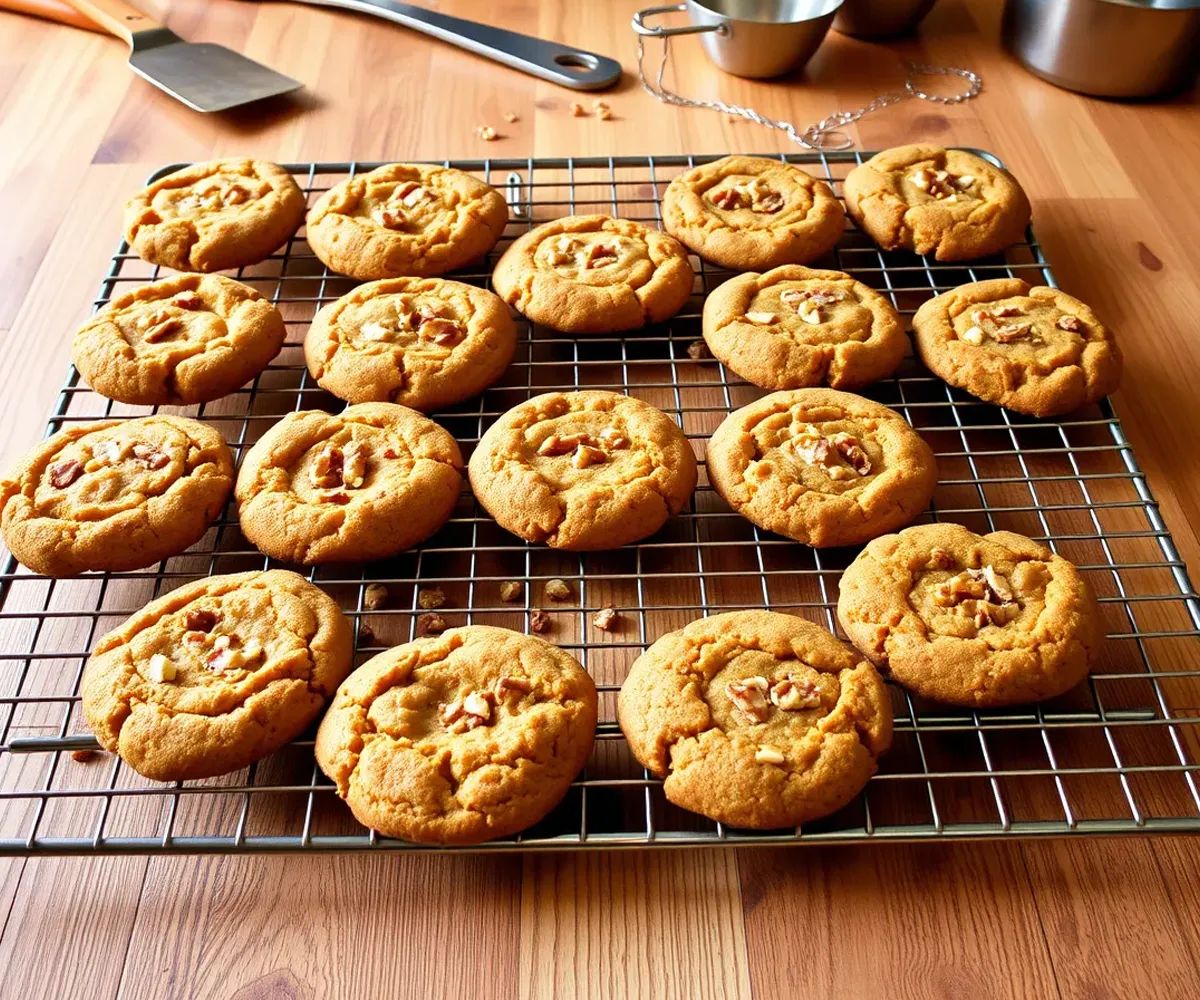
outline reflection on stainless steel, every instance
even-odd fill
[[[1200,0],[1007,0],[1002,29],[1003,43],[1028,69],[1045,80],[1068,89],[1104,97],[1146,97],[1174,91],[1190,84],[1200,70]]]
[[[763,78],[781,75],[805,65],[821,44],[843,0],[689,0],[683,3],[647,8],[634,15],[634,29],[645,36],[658,37],[686,34],[700,34],[709,57],[722,70],[742,77]],[[691,25],[677,28],[651,27],[644,22],[647,17],[677,11],[686,11]]]
[[[846,0],[833,21],[833,29],[844,34],[867,38],[891,37],[912,31],[933,7],[935,0]]]

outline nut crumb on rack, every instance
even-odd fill
[[[593,618],[593,625],[600,630],[608,631],[614,628],[618,620],[618,614],[613,605],[607,604],[597,611]]]
[[[358,634],[359,646],[372,646],[376,644],[377,638],[370,626],[364,623],[359,627]]]
[[[421,608],[425,610],[431,610],[439,608],[445,604],[446,596],[444,592],[438,587],[421,589],[418,595],[418,603]]]
[[[477,137],[485,141],[494,141],[499,137],[492,127],[485,125],[476,126],[475,133]]]
[[[548,581],[545,585],[545,593],[548,598],[555,601],[564,601],[571,598],[573,593],[569,584],[565,581],[561,579],[556,578]]]
[[[531,612],[530,621],[530,630],[534,633],[540,634],[548,631],[551,624],[550,616],[544,611],[539,609],[535,609]]]
[[[417,620],[417,626],[418,632],[425,635],[436,634],[443,632],[448,628],[448,624],[444,618],[440,615],[435,613],[427,613],[419,616]]]
[[[500,584],[500,597],[503,602],[514,602],[520,600],[523,595],[523,583],[516,581],[506,581]]]
[[[688,357],[694,360],[711,360],[713,356],[706,342],[702,340],[697,340],[688,345],[687,351]]]
[[[378,610],[384,606],[388,599],[389,595],[388,589],[385,585],[378,583],[372,583],[367,585],[364,593],[363,604],[367,610]]]

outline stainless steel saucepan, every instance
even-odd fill
[[[633,29],[643,36],[663,38],[677,35],[700,34],[709,57],[722,70],[741,77],[764,78],[781,75],[805,65],[821,44],[843,0],[688,0],[682,3],[645,8],[633,16]],[[690,25],[671,28],[647,25],[647,18],[669,13],[686,11]]]

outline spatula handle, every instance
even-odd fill
[[[62,0],[0,0],[0,10],[8,10],[75,27],[94,31],[107,33],[94,22]]]
[[[70,5],[97,23],[106,31],[124,40],[132,47],[134,33],[161,27],[159,23],[132,6],[119,0],[67,0]]]

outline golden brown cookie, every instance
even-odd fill
[[[1051,287],[1032,287],[1020,279],[1004,278],[967,284],[922,303],[913,320],[915,344],[924,364],[942,379],[986,401],[1039,417],[1058,415],[1099,400],[1117,388],[1122,372],[1122,356],[1112,335],[1085,303]]]
[[[252,287],[222,276],[178,275],[134,289],[107,303],[76,332],[71,356],[83,379],[98,393],[120,402],[138,405],[188,405],[212,401],[235,390],[258,375],[277,354],[285,341],[285,324],[278,310]]]
[[[1073,564],[1024,536],[1002,530],[980,537],[957,523],[922,524],[872,541],[841,576],[837,618],[853,643],[888,676],[916,693],[933,700],[970,707],[1002,706],[1044,700],[1067,691],[1086,678],[1101,640],[1099,608],[1085,580]]]
[[[730,414],[716,430],[707,447],[707,473],[715,489],[734,509],[756,525],[816,547],[858,544],[912,521],[930,503],[938,476],[932,450],[897,412],[863,397],[827,389],[803,389],[770,394]]]
[[[732,826],[765,829],[797,826],[834,812],[853,800],[877,769],[877,758],[891,745],[893,709],[885,687],[875,669],[825,629],[801,618],[764,611],[737,611],[700,619],[657,640],[632,666],[618,698],[618,721],[638,762],[664,781],[664,793],[672,803]]]
[[[309,371],[321,387],[350,402],[393,401],[428,413],[474,396],[497,380],[509,365],[516,347],[516,329],[506,305],[493,293],[467,284],[435,278],[398,278],[364,284],[317,312],[303,345]]]
[[[696,485],[697,471],[694,452],[677,425],[661,411],[640,400],[614,392],[589,390],[543,394],[511,409],[490,426],[471,455],[468,472],[477,500],[503,528],[527,540],[569,550],[613,549],[653,534],[686,503]]]
[[[845,273],[786,265],[763,274],[749,273],[736,276],[717,287],[706,299],[703,311],[703,335],[713,354],[738,375],[765,389],[793,389],[827,384],[834,388],[855,388],[891,375],[903,359],[907,343],[902,322],[888,299]]]
[[[562,332],[599,334],[630,330],[667,319],[681,309],[691,293],[694,276],[685,248],[671,236],[633,221],[600,215],[564,217],[539,226],[515,240],[504,252],[492,276],[493,287],[502,298],[532,320]]]
[[[82,678],[82,705],[87,722],[104,748],[115,752],[138,773],[161,782],[197,779],[234,772],[277,750],[303,733],[348,673],[353,653],[350,623],[331,597],[293,572],[274,570],[209,577],[184,586],[150,603],[97,643]]]
[[[126,239],[135,253],[145,261],[182,271],[211,272],[241,267],[261,261],[289,240],[304,219],[305,196],[288,172],[276,164],[261,160],[228,159],[196,164],[174,172],[148,185],[127,203],[124,220]]]
[[[364,663],[343,683],[317,733],[316,760],[360,822],[385,835],[421,843],[472,844],[516,833],[539,821],[560,801],[590,755],[597,718],[597,694],[591,678],[569,654],[543,640],[501,628],[470,625],[392,648]]]
[[[181,552],[199,540],[220,513],[233,483],[232,455],[218,432],[208,425],[183,417],[158,415],[71,425],[46,440],[20,461],[0,486],[4,541],[19,561],[36,572],[55,577],[73,576],[89,570],[126,571],[145,567]]]
[[[484,182],[458,169],[396,162],[338,183],[319,198],[307,216],[307,239],[317,257],[332,270],[363,281],[410,276],[437,276],[463,267],[483,257],[494,246],[507,224],[508,208],[502,195]]]
[[[920,254],[934,254],[938,261],[970,260],[1000,252],[1022,239],[1031,214],[1028,197],[1010,173],[969,152],[930,145],[910,145],[884,150],[849,172],[844,184],[845,208],[860,227],[885,250],[908,249]]]
[[[240,468],[235,491],[243,534],[264,553],[279,560],[307,565],[334,562],[366,562],[394,555],[434,534],[450,516],[462,488],[462,457],[456,442],[442,427],[412,409],[389,403],[366,403],[348,407],[336,416],[316,410],[291,413],[269,429],[247,453]]]
[[[845,228],[844,211],[829,185],[791,164],[772,159],[735,155],[696,167],[673,179],[662,196],[663,228],[699,255],[733,271],[763,270],[787,264],[805,264],[832,250]]]

